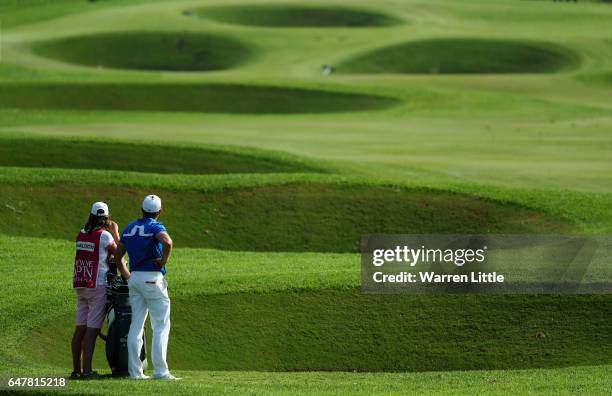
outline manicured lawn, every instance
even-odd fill
[[[185,380],[179,383],[135,382],[114,379],[70,383],[69,393],[302,394],[607,394],[612,386],[612,297],[601,295],[452,296],[368,295],[360,293],[359,236],[369,233],[571,233],[604,234],[612,232],[612,162],[611,43],[612,7],[606,4],[511,0],[345,1],[324,5],[245,0],[227,5],[215,1],[73,0],[7,0],[0,4],[2,55],[0,66],[0,261],[4,298],[0,299],[0,374],[67,375],[70,367],[68,346],[74,313],[74,297],[70,285],[74,235],[85,220],[91,201],[106,200],[121,226],[136,216],[143,195],[157,192],[165,202],[165,220],[177,245],[167,273],[173,305],[170,365]],[[106,374],[102,342],[98,344],[94,365]]]

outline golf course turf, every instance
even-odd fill
[[[405,295],[396,297],[361,294],[358,289],[319,289],[296,291],[181,296],[175,299],[173,329],[176,333],[170,364],[178,369],[190,370],[353,371],[420,371],[539,368],[612,363],[612,347],[607,316],[612,310],[612,303],[608,297],[599,299],[550,296],[419,296]],[[69,350],[48,351],[39,345],[54,345],[69,337],[74,314],[70,313],[41,324],[30,335],[31,352],[38,358],[59,365],[70,359]],[[444,322],[428,322],[429,317],[446,317]],[[590,315],[589,323],[582,320],[585,314]],[[198,316],[190,315],[196,309]]]
[[[251,5],[206,7],[195,11],[198,16],[226,23],[256,26],[285,27],[353,27],[388,26],[402,22],[394,18],[378,12],[334,6],[301,6],[293,4],[264,4],[262,5]]]
[[[40,55],[66,62],[96,67],[145,70],[190,71],[224,70],[240,65],[253,56],[253,51],[248,46],[233,39],[212,35],[181,32],[174,33],[158,32],[129,32],[103,34],[71,37],[33,44],[33,50]]]
[[[198,85],[176,84],[159,85],[147,84],[67,84],[23,85],[13,84],[0,86],[0,105],[10,108],[86,110],[156,111],[163,112],[239,113],[254,114],[277,113],[320,113],[382,109],[396,105],[400,102],[392,98],[373,95],[353,94],[311,89],[231,84],[202,84]]]
[[[69,343],[74,324],[75,300],[71,285],[75,237],[94,201],[104,200],[121,229],[138,216],[143,195],[158,194],[165,204],[162,219],[176,243],[166,276],[172,304],[172,326],[168,356],[171,371],[185,379],[176,383],[114,379],[72,381],[62,394],[347,394],[498,394],[609,394],[612,383],[612,297],[605,295],[374,295],[360,292],[359,237],[368,233],[612,234],[612,108],[610,92],[612,6],[590,2],[479,0],[299,2],[184,0],[7,0],[0,4],[1,41],[0,84],[0,261],[4,299],[0,299],[0,376],[67,376],[71,371]],[[109,374],[101,340],[94,355],[94,369]]]
[[[63,139],[33,139],[14,138],[10,139],[0,139],[0,166],[9,166],[38,168],[42,167],[57,168],[123,170],[128,171],[136,169],[141,172],[161,173],[200,174],[255,173],[306,173],[310,172],[325,173],[325,169],[308,162],[301,158],[280,153],[272,153],[260,150],[212,147],[211,148],[179,146],[170,147],[158,144],[129,144],[103,140]],[[163,161],[142,163],[138,157],[163,158]]]
[[[543,73],[554,72],[575,67],[579,62],[578,57],[570,51],[549,43],[502,40],[462,39],[433,39],[400,44],[375,50],[346,61],[339,66],[339,71],[353,73],[430,73],[434,74],[487,73]]]
[[[339,186],[319,184],[276,186],[207,192],[161,190],[167,210],[165,221],[173,225],[173,234],[183,247],[202,247],[238,251],[285,251],[358,252],[361,235],[368,233],[552,233],[570,230],[569,225],[539,212],[518,206],[443,191],[403,190],[373,186]],[[133,189],[78,186],[31,186],[24,192],[22,187],[1,186],[0,191],[6,204],[0,211],[8,221],[0,225],[0,232],[4,234],[31,236],[43,234],[69,240],[85,220],[82,213],[87,213],[88,202],[98,196],[104,196],[108,204],[112,205],[114,216],[125,224],[141,197],[147,194],[147,189]],[[46,209],[50,197],[62,200],[65,204],[48,214]]]

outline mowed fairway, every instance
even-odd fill
[[[93,201],[105,200],[121,228],[136,216],[144,194],[159,194],[165,202],[164,222],[175,239],[176,250],[168,268],[169,291],[173,302],[169,362],[174,372],[186,379],[178,383],[141,382],[113,379],[71,382],[67,392],[93,394],[381,394],[609,394],[612,382],[612,297],[601,295],[444,295],[432,296],[360,294],[359,236],[369,233],[565,233],[612,234],[612,4],[514,0],[403,0],[315,2],[283,1],[5,0],[0,3],[0,258],[4,296],[0,301],[0,375],[67,375],[70,371],[69,342],[74,321],[75,299],[71,287],[73,240]],[[95,369],[108,374],[101,341],[94,357]]]

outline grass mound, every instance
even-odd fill
[[[353,73],[439,73],[443,74],[476,73],[546,73],[555,72],[575,67],[579,62],[578,56],[567,49],[557,45],[543,42],[476,39],[432,39],[399,44],[375,50],[344,62],[338,68],[338,72]]]
[[[85,220],[91,202],[102,200],[108,203],[114,217],[123,227],[137,215],[142,196],[155,192],[165,201],[165,214],[163,220],[182,247],[204,247],[236,251],[280,251],[353,252],[358,250],[361,235],[371,233],[527,233],[557,232],[569,229],[567,224],[535,210],[470,196],[430,190],[399,190],[388,187],[314,184],[293,184],[293,185],[235,189],[206,193],[195,191],[152,191],[139,188],[99,187],[67,185],[22,187],[6,185],[0,187],[0,192],[4,205],[0,207],[0,233],[12,235],[50,237],[72,240],[76,232]],[[49,200],[61,200],[62,205],[52,211],[48,211]]]
[[[179,32],[175,33],[157,32],[116,32],[73,37],[35,43],[32,48],[37,54],[65,62],[89,66],[124,69],[175,71],[203,71],[228,69],[244,63],[253,56],[253,50],[237,40],[215,35],[208,34]]]
[[[227,23],[254,26],[289,27],[351,27],[384,26],[395,25],[401,21],[378,12],[354,9],[336,6],[324,6],[320,7],[279,4],[269,5],[251,5],[229,6],[209,7],[195,10],[199,16]]]
[[[74,84],[46,84],[8,84],[0,85],[0,106],[10,108],[71,110],[189,112],[216,113],[272,114],[321,113],[373,110],[388,108],[398,104],[398,100],[382,96],[334,92],[322,90],[282,87],[229,84],[95,84],[88,83]]]
[[[436,379],[443,370],[540,367],[545,368],[579,365],[610,364],[612,354],[611,325],[612,299],[605,295],[578,296],[574,295],[509,296],[493,295],[373,295],[359,293],[359,257],[353,254],[224,252],[199,249],[176,249],[168,270],[169,291],[172,299],[172,331],[168,357],[172,369],[275,370],[437,371]],[[0,268],[5,276],[4,293],[15,297],[1,302],[4,339],[0,348],[1,364],[23,365],[25,361],[46,364],[64,373],[70,365],[69,339],[74,320],[74,292],[69,288],[74,248],[72,243],[54,239],[6,237],[0,234],[0,243],[10,248],[0,250]],[[107,368],[101,341],[96,350],[96,369]],[[36,287],[39,293],[20,293],[25,287]],[[33,280],[23,268],[35,270],[39,276]]]
[[[142,143],[115,142],[84,140],[43,139],[0,139],[0,166],[88,169],[99,169],[132,171],[136,169],[141,172],[163,173],[201,174],[253,173],[293,173],[316,172],[322,170],[292,158],[278,155],[275,157],[243,149],[235,151],[215,149],[154,145]],[[152,159],[143,162],[143,158]]]
[[[169,363],[174,369],[197,370],[258,370],[291,371],[329,370],[362,371],[425,371],[562,367],[572,365],[592,365],[612,362],[609,316],[612,312],[612,299],[606,296],[457,296],[365,295],[354,289],[342,290],[289,291],[252,294],[196,295],[197,290],[192,289],[193,296],[173,298],[172,327]],[[66,367],[70,361],[69,348],[48,348],[44,346],[66,344],[69,339],[74,314],[67,308],[64,314],[38,326],[32,333],[22,349],[33,355],[39,361]],[[100,350],[97,354],[98,367],[106,367]]]

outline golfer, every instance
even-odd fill
[[[123,232],[115,254],[121,273],[128,279],[129,293],[132,309],[132,320],[128,336],[128,369],[130,377],[134,379],[145,379],[150,378],[143,373],[143,364],[139,357],[142,348],[144,327],[147,316],[150,311],[153,332],[152,347],[152,361],[154,368],[154,378],[158,379],[173,380],[178,379],[171,374],[166,361],[168,340],[170,329],[170,304],[165,277],[167,263],[171,253],[173,243],[163,224],[157,221],[162,211],[161,199],[155,195],[148,195],[142,202],[142,217],[128,225]],[[121,260],[127,251],[129,257],[130,265],[129,272]]]
[[[76,243],[76,252],[73,277],[73,286],[76,291],[77,299],[77,311],[76,326],[72,341],[73,371],[71,375],[72,379],[88,379],[97,377],[97,373],[92,370],[92,360],[96,339],[104,321],[106,301],[106,274],[108,270],[108,259],[116,250],[116,243],[119,239],[117,224],[110,220],[108,206],[103,202],[96,202],[92,206],[88,220],[77,236]]]

